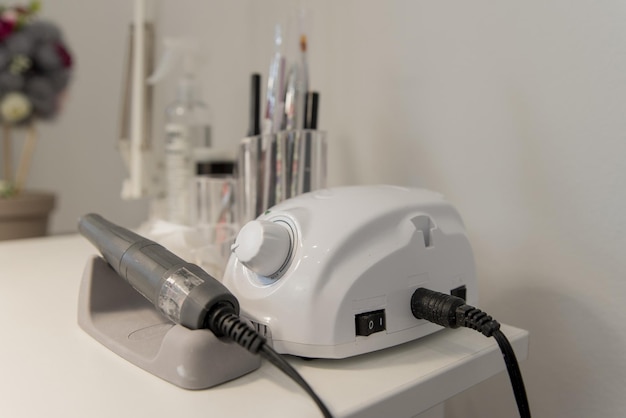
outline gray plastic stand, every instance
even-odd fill
[[[205,389],[236,378],[255,370],[260,366],[260,358],[232,342],[218,338],[209,330],[191,330],[170,322],[157,312],[153,305],[131,287],[100,257],[93,257],[88,262],[84,271],[79,293],[78,314],[78,322],[81,328],[105,346],[128,361],[165,380],[186,389]]]

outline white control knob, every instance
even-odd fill
[[[269,277],[278,272],[288,259],[291,249],[292,244],[290,235],[286,225],[282,227],[282,222],[273,222],[261,220],[253,220],[244,225],[240,231],[231,249],[241,263],[254,272],[262,276]]]

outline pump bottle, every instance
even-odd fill
[[[197,53],[197,47],[192,41],[185,39],[166,39],[164,43],[165,51],[160,63],[153,75],[148,79],[148,83],[156,83],[165,77],[178,63],[182,64],[182,73],[177,82],[175,100],[165,107],[164,181],[166,200],[164,219],[170,222],[185,225],[189,224],[189,197],[192,179],[194,172],[194,149],[211,147],[211,134],[210,115],[208,107],[202,100],[200,86],[196,75],[195,60]]]

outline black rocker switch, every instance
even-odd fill
[[[384,310],[378,310],[376,311],[368,312],[355,315],[356,335],[368,336],[374,333],[382,331],[386,329],[385,312]]]

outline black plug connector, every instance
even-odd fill
[[[424,319],[447,328],[457,328],[461,325],[458,322],[456,313],[457,309],[465,305],[465,301],[461,298],[437,292],[424,288],[418,288],[413,294],[411,298],[411,310],[413,315],[418,319]]]
[[[424,288],[418,288],[411,297],[411,309],[414,316],[418,319],[424,319],[442,326],[449,328],[467,327],[478,331],[488,337],[493,336],[494,332],[500,329],[500,324],[490,316],[475,307],[466,304],[464,300],[458,297],[434,291]]]
[[[466,304],[464,300],[458,297],[424,288],[418,288],[411,297],[411,310],[414,317],[418,319],[423,319],[447,328],[457,328],[462,326],[476,330],[488,337],[494,336],[502,352],[512,385],[520,416],[524,418],[530,417],[530,410],[524,384],[516,357],[508,340],[500,329],[500,324],[490,316],[479,309]]]

